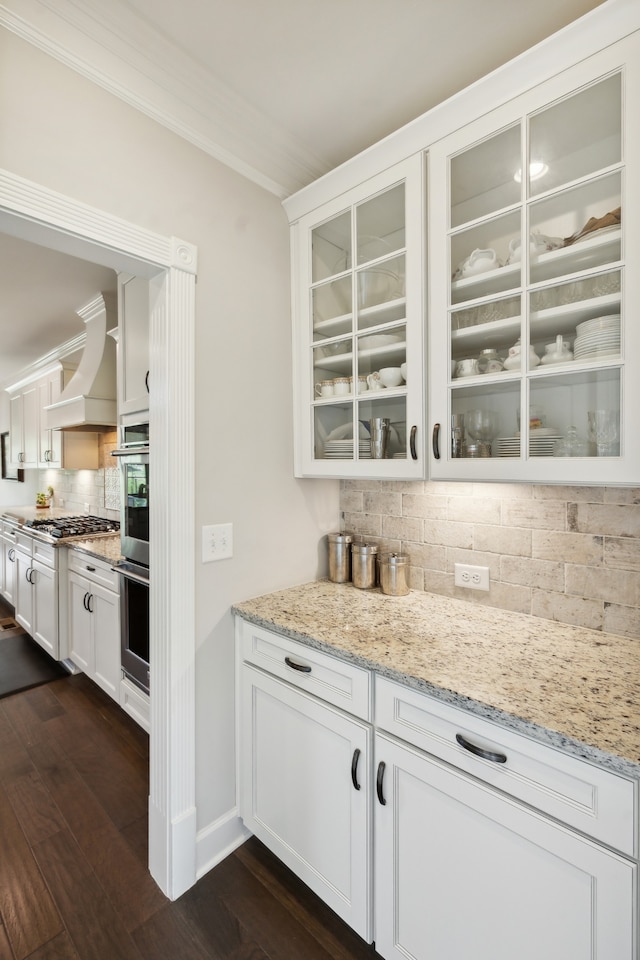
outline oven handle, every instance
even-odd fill
[[[134,581],[142,584],[149,587],[149,578],[121,568],[113,567],[111,569],[121,576]]]
[[[138,446],[134,446],[116,449],[111,452],[111,456],[116,457],[138,456],[145,455],[149,455],[150,449],[148,445],[140,445]]]

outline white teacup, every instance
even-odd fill
[[[406,382],[407,378],[407,363],[403,362],[400,367],[402,377],[405,382]]]
[[[323,380],[315,384],[315,392],[316,396],[323,398],[334,396],[334,388],[332,380]]]
[[[478,373],[476,358],[467,358],[457,362],[456,369],[456,377],[464,377],[474,375]]]
[[[352,386],[348,378],[344,377],[342,378],[335,378],[333,381],[333,396],[343,396],[351,393]]]
[[[379,369],[379,377],[382,384],[386,387],[390,388],[399,386],[402,382],[403,379],[400,367],[389,367]]]
[[[377,371],[367,376],[367,381],[368,387],[370,391],[384,389],[384,386],[381,382],[379,373]]]

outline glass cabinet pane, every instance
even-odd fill
[[[534,196],[595,173],[620,162],[622,142],[621,129],[621,79],[619,74],[615,74],[562,101],[532,117],[529,124],[530,162],[530,195]]]
[[[456,304],[483,296],[498,294],[521,286],[521,212],[519,211],[485,221],[467,230],[454,234],[451,238],[451,267],[452,271],[451,302]]]
[[[311,246],[312,282],[317,282],[349,269],[352,263],[352,246],[351,211],[346,211],[340,215],[313,229],[311,233]]]
[[[452,158],[451,163],[451,228],[477,220],[519,202],[521,198],[520,180],[514,177],[522,165],[521,130],[517,125]]]
[[[358,265],[389,255],[405,247],[405,187],[403,182],[359,205],[356,209],[356,225],[357,261]]]

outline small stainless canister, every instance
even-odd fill
[[[352,580],[355,587],[366,589],[372,588],[376,586],[376,558],[378,549],[377,545],[360,542],[354,542],[352,545]]]
[[[351,547],[353,536],[348,533],[331,533],[327,535],[329,555],[329,579],[334,582],[340,583],[349,582],[351,579]]]
[[[393,596],[403,596],[409,593],[409,557],[403,554],[389,553],[380,555],[379,562],[379,576],[382,593]]]

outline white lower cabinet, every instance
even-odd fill
[[[25,534],[18,532],[16,538],[14,573],[14,593],[15,619],[47,653],[57,660],[59,649],[58,610],[58,573],[56,548],[48,544],[44,544]]]
[[[5,521],[2,522],[2,537],[0,543],[0,549],[2,556],[2,595],[5,601],[11,605],[15,605],[16,559],[16,532],[17,524]]]
[[[597,960],[632,960],[634,953],[635,882],[637,867],[633,863],[443,763],[378,733],[375,746],[378,791],[375,819],[375,948],[384,958],[473,958],[478,960]]]
[[[119,703],[121,670],[120,655],[120,605],[117,576],[108,563],[71,552],[69,559],[68,588],[68,618],[70,657],[76,666],[86,674]]]
[[[638,783],[385,678],[239,619],[239,809],[246,826],[387,960],[638,960]],[[375,711],[371,689],[375,677]]]
[[[370,857],[369,848],[371,727],[245,663],[242,670],[242,780],[241,811],[245,824],[363,938],[370,939]]]

